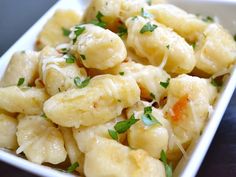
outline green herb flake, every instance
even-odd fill
[[[64,48],[63,48],[58,51],[61,53],[66,54],[69,50],[70,49]]]
[[[103,28],[106,28],[107,24],[106,23],[101,21],[101,22],[97,20],[92,20],[90,23]]]
[[[236,43],[236,33],[234,36],[234,40]]]
[[[211,84],[216,87],[221,87],[223,84],[217,80],[212,78],[211,79]]]
[[[163,88],[167,88],[169,84],[170,78],[168,78],[166,82],[160,82],[160,84]]]
[[[71,31],[70,30],[63,27],[62,28],[62,32],[64,36],[68,37],[70,35]]]
[[[118,133],[114,130],[108,129],[108,132],[112,139],[116,140],[117,142],[118,140]]]
[[[139,17],[136,16],[132,17],[131,21],[132,20],[133,21],[137,19]]]
[[[83,26],[75,26],[75,28],[74,32],[76,37],[73,39],[73,45],[75,43],[78,37],[79,36],[87,29]]]
[[[144,107],[144,114],[147,114],[152,113],[152,106],[146,106],[148,107]]]
[[[70,54],[65,56],[66,62],[66,63],[71,64],[71,63],[75,63],[76,58],[72,55]]]
[[[152,0],[147,0],[145,1],[149,4],[147,5],[152,5]]]
[[[121,24],[118,28],[118,33],[117,34],[121,37],[127,35],[128,32],[126,26],[122,25]]]
[[[166,154],[164,150],[162,150],[161,153],[161,159],[160,159],[162,162],[165,168],[166,176],[167,177],[172,177],[172,166],[170,165],[168,165],[167,160]]]
[[[45,113],[44,112],[41,116],[42,118],[47,119],[48,119]]]
[[[151,18],[152,16],[152,15],[145,11],[144,8],[141,8],[141,16],[145,18]]]
[[[153,99],[156,99],[155,95],[152,93],[150,93],[150,97]]]
[[[209,23],[213,23],[214,21],[214,19],[212,17],[208,16],[201,19],[204,20],[202,21]]]
[[[196,47],[196,43],[192,43],[191,45],[194,50]]]
[[[148,32],[153,32],[158,26],[154,24],[152,24],[149,22],[145,24],[140,31],[141,34]]]
[[[133,113],[131,117],[130,118],[130,119],[118,122],[114,127],[116,131],[116,132],[120,134],[125,132],[134,124],[138,121],[139,121],[139,119],[135,119],[135,117]]]
[[[169,49],[170,47],[170,45],[167,45],[166,48]]]
[[[17,85],[18,86],[24,85],[23,84],[25,80],[25,78],[19,78]]]
[[[78,77],[78,76],[74,78],[74,82],[77,87],[79,88],[83,88],[87,86],[88,85],[91,78],[89,77],[88,77],[84,80],[82,81],[80,77]]]
[[[74,172],[75,171],[78,166],[79,168],[79,164],[80,163],[76,162],[74,163],[69,167],[67,168],[67,172],[70,173]]]
[[[119,72],[119,75],[124,76],[125,72]]]
[[[145,125],[150,126],[157,124],[162,125],[152,114],[148,113],[149,114],[143,114],[141,117],[142,120]]]
[[[82,54],[80,56],[82,60],[86,60],[86,56]]]
[[[104,17],[104,16],[99,10],[96,16],[97,19],[100,23],[102,21],[102,17]]]

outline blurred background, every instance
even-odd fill
[[[209,177],[213,176],[218,177],[236,177],[236,91],[234,94],[224,116],[217,132],[213,141],[205,158],[197,175],[199,177]],[[0,56],[22,35],[55,3],[58,2],[55,0],[1,0],[0,11]],[[0,177],[37,177],[34,175],[26,172],[0,161]]]

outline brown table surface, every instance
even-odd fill
[[[236,92],[235,92],[228,107],[221,123],[208,152],[197,175],[197,176],[202,177],[236,177]],[[54,0],[1,0],[0,3],[0,55],[2,55],[12,44],[48,10],[56,1]],[[36,176],[27,172],[21,170],[5,163],[0,161],[0,177],[36,177]]]

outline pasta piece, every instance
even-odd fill
[[[20,115],[18,118],[19,123],[17,127],[17,140],[20,146],[17,150],[16,152],[19,153],[24,152],[25,156],[26,154],[27,159],[38,164],[43,164],[41,163],[47,162],[53,164],[57,164],[62,162],[65,161],[67,154],[64,147],[64,143],[63,138],[60,132],[51,122],[40,116],[28,116]]]
[[[60,44],[69,42],[70,41],[68,37],[69,29],[73,26],[80,23],[81,19],[81,17],[75,12],[77,11],[69,10],[57,10],[54,15],[50,18],[43,28],[43,29],[38,36],[37,39],[35,46],[37,50],[41,50],[42,49],[46,46],[50,46],[55,47]]]
[[[79,166],[79,167],[76,168],[76,172],[77,170],[80,174],[84,174],[83,170],[84,162],[84,155],[79,149],[74,138],[73,139],[73,134],[71,129],[70,128],[60,127],[60,129],[62,133],[65,145],[66,150],[68,154],[71,164],[78,162]]]
[[[86,152],[84,151],[90,147],[86,147],[89,146],[93,143],[92,142],[97,136],[109,139],[112,139],[108,132],[109,129],[112,130],[117,122],[124,120],[125,119],[121,116],[114,120],[104,124],[92,126],[90,127],[85,127],[81,126],[81,127],[77,129],[73,128],[73,134],[78,146],[82,150],[80,151]],[[123,143],[124,142],[126,138],[126,134],[124,132],[123,134],[119,134],[118,137],[119,142]]]
[[[80,125],[89,126],[104,123],[115,118],[122,113],[120,112],[125,108],[131,106],[137,102],[140,98],[140,91],[136,83],[132,78],[128,78],[119,76],[106,75],[102,75],[93,78],[87,87],[80,89],[72,89],[62,93],[55,95],[45,102],[44,107],[44,111],[49,119],[51,119],[53,122],[66,127],[74,127],[78,128]]]
[[[11,113],[21,113],[30,115],[39,114],[42,112],[42,109],[44,101],[47,100],[48,96],[45,92],[44,89],[34,88],[21,88],[14,86],[10,87],[0,88],[0,108],[5,110]]]
[[[150,65],[149,61],[145,58],[143,57],[138,56],[132,48],[128,47],[127,48],[127,60],[129,61],[133,61],[137,63],[139,63],[145,65]]]
[[[165,88],[160,85],[160,82],[166,82],[167,79],[170,78],[169,74],[168,74],[162,69],[161,68],[150,65],[144,65],[133,62],[125,62],[127,63],[122,63],[122,64],[109,70],[107,70],[108,73],[115,74],[119,74],[125,76],[129,76],[135,79],[140,88],[142,97],[148,99],[154,99],[158,102],[161,101],[159,100],[165,96],[166,96],[167,92]]]
[[[127,134],[127,138],[129,146],[136,149],[142,149],[149,153],[152,157],[159,159],[162,150],[166,151],[168,146],[168,142],[169,138],[168,131],[167,127],[169,126],[169,122],[164,118],[163,113],[159,110],[153,107],[152,108],[152,114],[159,123],[154,124],[149,126],[145,124],[142,120],[142,116],[144,113],[145,101],[143,104],[142,102],[129,109],[128,110],[128,116],[134,113],[136,118],[137,119],[141,119],[141,120],[137,122],[137,123],[130,127]]]
[[[194,67],[196,63],[194,53],[192,47],[188,45],[186,41],[168,28],[154,21],[146,19],[142,17],[138,17],[134,18],[129,18],[126,22],[128,30],[128,35],[127,44],[135,50],[138,55],[142,57],[146,57],[152,65],[158,66],[159,65],[164,68],[167,72],[174,74],[187,73],[191,72]],[[153,28],[152,31],[148,30],[149,28]]]
[[[7,115],[1,113],[0,116],[0,147],[14,150],[16,149],[18,145],[16,139],[16,132],[17,120],[14,118]]]
[[[17,85],[20,78],[24,78],[24,82],[21,84],[25,86],[29,85],[33,85],[33,84],[35,80],[38,76],[38,53],[33,51],[21,51],[19,52],[14,53],[7,68],[3,78],[2,79],[0,83],[1,88],[2,87],[5,87],[10,86]]]
[[[168,92],[167,103],[163,109],[167,118],[170,122],[173,130],[173,132],[176,137],[176,142],[183,145],[186,149],[191,141],[193,139],[200,135],[200,131],[202,130],[209,113],[209,109],[214,102],[217,94],[217,91],[215,87],[211,85],[209,80],[191,76],[185,75],[181,75],[176,78],[171,79],[168,88]],[[181,153],[175,142],[175,144],[171,147],[170,145],[168,151],[168,158],[174,158],[179,157],[178,153]]]
[[[58,92],[65,91],[72,88],[74,88],[77,86],[74,84],[74,80],[77,76],[78,77],[83,80],[86,78],[87,74],[85,69],[83,68],[79,68],[77,65],[74,57],[69,54],[67,55],[61,56],[55,51],[53,52],[54,49],[47,47],[43,49],[42,53],[43,53],[40,57],[40,77],[44,84],[47,91],[50,95],[54,95],[58,93]],[[66,61],[69,57],[73,57],[72,59],[73,60],[68,63]],[[52,54],[51,56],[49,55]]]
[[[82,61],[83,65],[88,68],[93,68],[102,70],[107,69],[113,67],[118,64],[119,64],[126,59],[127,53],[125,46],[123,42],[118,35],[114,33],[109,30],[106,30],[102,28],[91,24],[86,24],[88,25],[81,25],[80,28],[84,27],[85,28],[84,32],[80,35],[78,36],[77,41],[74,47],[77,52],[82,56],[83,56]]]
[[[211,24],[204,32],[204,34],[200,40],[197,44],[196,49],[196,56],[197,62],[196,67],[200,70],[211,75],[216,73],[220,71],[228,69],[230,65],[232,65],[236,60],[236,44],[232,36],[224,29],[219,25],[215,24]]]
[[[100,18],[101,21],[106,23],[106,28],[111,29],[115,29],[118,23],[120,10],[121,8],[121,4],[122,0],[108,0],[110,1],[104,0],[93,0],[90,4],[90,5],[84,16],[85,22],[89,23],[98,18]],[[96,16],[98,15],[99,13],[101,17]]]
[[[146,0],[122,0],[121,10],[120,13],[120,17],[123,22],[124,22],[130,17],[132,17],[140,15],[141,13],[142,8],[147,7],[145,6],[149,6],[148,5]]]
[[[198,19],[195,15],[191,14],[190,14],[179,8],[173,5],[169,4],[157,4],[159,5],[154,5],[146,8],[147,11],[152,14],[155,20],[171,28],[180,35],[190,42],[196,42],[201,34],[206,28],[208,24],[200,19]]]
[[[122,176],[123,177],[165,177],[165,170],[163,165],[160,161],[149,156],[145,151],[141,150],[132,150],[116,141],[104,138],[98,137],[94,139],[90,149],[85,149],[85,159],[84,170],[86,177],[102,177],[107,176],[118,177]]]

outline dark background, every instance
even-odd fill
[[[197,177],[236,177],[236,92],[235,92],[228,107],[218,130],[207,154],[198,173]],[[56,1],[54,0],[1,0],[0,3],[0,55],[2,55],[19,37],[41,17]],[[0,162],[0,176],[3,177],[36,177],[36,176],[18,169],[12,166],[8,165],[3,162]]]

